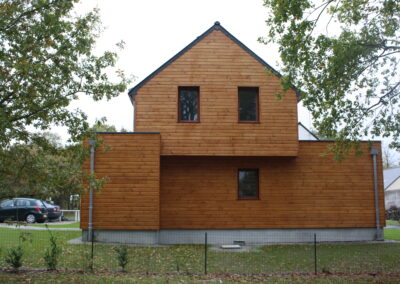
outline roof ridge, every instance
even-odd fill
[[[229,38],[241,47],[254,58],[268,69],[273,73],[281,79],[282,75],[270,65],[246,46],[234,36],[230,33],[221,25],[219,21],[216,21],[213,26],[212,26],[190,43],[180,51],[167,61],[140,82],[134,87],[127,91],[132,100],[132,96],[136,95],[138,89],[140,88],[164,69],[199,42],[214,30],[219,30],[225,34]],[[300,90],[292,85],[292,89],[294,89],[299,101],[300,99]]]

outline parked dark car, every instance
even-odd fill
[[[28,223],[36,223],[34,222],[43,223],[48,217],[48,210],[43,201],[41,200],[29,198],[15,198],[13,199],[5,200],[0,203],[0,222],[3,222],[5,220],[10,220],[25,221]]]
[[[48,203],[49,202],[44,202],[45,205],[48,210],[48,220],[50,221],[54,221],[61,220],[62,213],[60,210],[60,206]]]

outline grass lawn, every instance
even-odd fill
[[[80,224],[79,222],[73,222],[75,223],[65,224],[57,224],[47,223],[47,224],[50,229],[53,228],[79,228]],[[42,227],[46,227],[46,225],[42,224],[34,224],[29,226]]]
[[[396,226],[400,225],[399,221],[395,220],[386,220],[386,224],[387,226],[392,225],[398,225]]]
[[[309,273],[314,271],[314,245],[300,244],[298,245],[271,245],[259,247],[249,252],[230,252],[208,249],[208,273],[224,273],[233,274],[242,273]],[[366,244],[322,244],[317,244],[317,268],[319,272],[333,273],[338,272],[351,273],[370,272],[374,273],[378,272],[400,272],[400,244],[392,243]],[[128,272],[186,273],[193,273],[198,274],[204,272],[204,245],[174,245],[163,247],[140,247],[130,246],[128,250],[129,262],[127,268]],[[33,230],[19,230],[7,228],[0,228],[0,267],[7,267],[4,258],[9,248],[18,245],[21,232],[29,241],[23,242],[25,254],[23,260],[23,268],[46,268],[43,258],[45,251],[49,246],[49,232],[45,230],[41,231]],[[83,244],[79,245],[68,244],[66,241],[80,237],[81,231],[53,231],[62,249],[58,267],[64,268],[86,270],[90,261],[91,246]],[[94,268],[98,271],[115,271],[119,270],[115,250],[116,245],[94,244]],[[397,238],[399,231],[391,232],[397,229],[386,229],[384,234]]]
[[[391,229],[385,228],[384,231],[384,238],[388,240],[391,240],[400,241],[400,229]]]
[[[398,275],[378,275],[374,276],[370,275],[301,275],[261,276],[231,275],[184,275],[180,274],[158,275],[150,275],[127,273],[117,273],[101,272],[93,273],[49,272],[27,273],[0,273],[0,283],[23,283],[27,282],[42,283],[132,283],[275,283],[279,284],[284,283],[330,283],[334,284],[349,283],[355,283],[359,284],[370,283],[399,283],[400,279]]]

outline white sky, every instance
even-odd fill
[[[258,42],[258,37],[266,35],[266,11],[262,0],[162,0],[81,0],[81,4],[77,8],[78,13],[83,13],[96,7],[100,9],[101,18],[105,29],[98,40],[97,51],[115,50],[115,44],[121,40],[125,41],[125,47],[119,54],[118,68],[127,74],[137,77],[129,88],[134,86],[213,25],[215,21],[220,21],[221,25],[272,66],[279,70],[277,63],[279,58],[276,46],[267,46]],[[96,118],[106,117],[109,124],[115,125],[117,129],[124,128],[132,132],[133,124],[133,109],[126,92],[109,101],[95,102],[86,97],[72,104],[71,108],[81,108],[88,116],[89,122],[93,123]],[[311,127],[311,116],[305,111],[301,110],[299,114],[300,121],[307,127]],[[67,137],[66,130],[62,128],[53,128],[52,131],[57,132],[65,141]]]

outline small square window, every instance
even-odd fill
[[[238,172],[238,199],[259,199],[259,170],[257,169],[239,169]]]
[[[239,122],[258,122],[259,120],[258,108],[259,102],[259,87],[238,87],[238,102]]]
[[[199,87],[178,87],[178,117],[179,115],[178,122],[199,122],[199,107],[200,109],[199,100]]]

